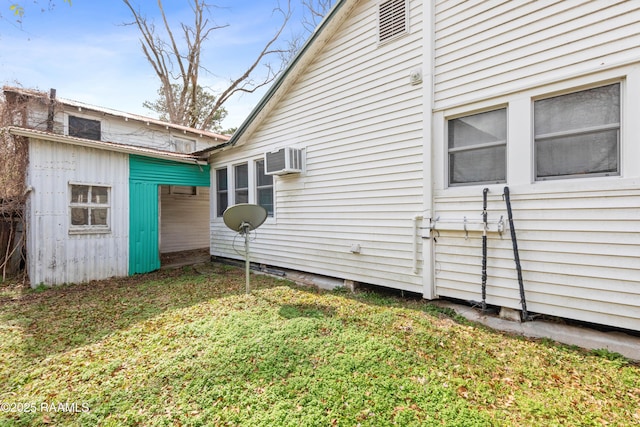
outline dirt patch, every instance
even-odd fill
[[[161,254],[161,264],[162,268],[172,268],[209,262],[210,260],[209,248],[201,248],[199,249],[191,250]]]

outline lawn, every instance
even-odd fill
[[[588,352],[546,341],[533,341],[492,331],[469,323],[420,299],[408,300],[372,292],[347,293],[343,288],[326,293],[267,276],[253,276],[251,295],[244,295],[244,270],[213,264],[207,271],[186,268],[121,279],[29,291],[10,283],[0,284],[0,425],[145,426],[198,426],[221,425],[262,426],[443,426],[640,425],[640,367],[606,351]]]

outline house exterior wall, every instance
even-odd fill
[[[505,184],[510,190],[528,311],[637,330],[640,330],[640,151],[638,116],[640,111],[640,34],[640,6],[637,2],[581,1],[564,2],[454,1],[443,0],[435,3],[435,43],[433,139],[433,185],[437,238],[435,245],[435,291],[436,295],[479,301],[481,293],[481,235],[482,189],[489,188],[488,214],[490,222],[508,218],[502,197]],[[619,175],[536,181],[533,133],[533,104],[537,99],[599,86],[620,82],[621,110]],[[508,122],[506,183],[449,187],[447,181],[447,120],[495,107],[507,107]],[[520,301],[512,245],[508,228],[501,237],[493,223],[489,230],[487,303],[520,309]],[[463,219],[468,218],[466,234]]]
[[[215,138],[195,132],[189,132],[166,125],[160,125],[152,121],[136,120],[82,108],[75,108],[71,106],[58,103],[55,110],[53,128],[53,132],[64,135],[68,135],[68,115],[95,120],[99,120],[101,124],[101,140],[107,142],[113,142],[173,152],[188,153],[205,149],[224,142]],[[39,130],[47,130],[48,106],[43,102],[34,101],[29,103],[29,108],[27,118],[27,126]]]
[[[215,214],[215,169],[228,167],[228,182],[233,183],[232,165],[261,159],[265,152],[286,146],[304,149],[305,172],[275,178],[275,215],[261,226],[251,247],[252,261],[287,268],[417,292],[423,292],[422,243],[414,218],[423,213],[423,86],[410,84],[411,71],[421,68],[423,59],[421,53],[423,18],[422,1],[410,1],[410,33],[386,44],[377,44],[377,1],[361,1],[329,39],[308,67],[244,144],[212,156],[212,189],[211,254],[220,257],[240,258],[232,246],[234,235]],[[360,245],[360,253],[350,252],[352,245]]]
[[[29,147],[29,164],[27,174],[27,186],[31,188],[28,200],[28,223],[27,236],[28,272],[33,287],[41,283],[52,285],[67,283],[85,282],[96,279],[127,275],[128,263],[128,213],[129,199],[128,178],[128,155],[32,139]],[[73,234],[69,232],[70,218],[70,183],[109,186],[110,191],[109,233]]]
[[[209,225],[210,221],[209,198],[210,189],[206,187],[197,187],[197,195],[190,195],[174,194],[170,192],[171,186],[163,185],[161,189],[160,231],[161,235],[160,244],[160,253],[167,253],[194,249],[209,248]]]

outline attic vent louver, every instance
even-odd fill
[[[380,2],[379,7],[379,42],[384,42],[407,32],[407,0],[388,0]]]

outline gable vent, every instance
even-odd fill
[[[379,41],[384,42],[407,32],[407,0],[388,0],[380,2],[379,7]]]

